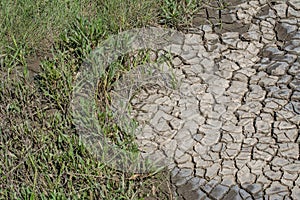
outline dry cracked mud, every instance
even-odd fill
[[[181,34],[176,43],[168,46],[165,50],[173,54],[172,64],[164,67],[169,67],[178,82],[173,89],[159,84],[148,84],[133,95],[130,102],[132,107],[131,116],[139,122],[139,131],[136,136],[139,147],[145,155],[150,157],[154,160],[158,158],[167,161],[168,168],[171,172],[172,180],[178,199],[194,200],[207,199],[300,199],[300,159],[299,155],[300,97],[300,0],[274,1],[262,0],[258,1],[231,1],[227,9],[221,10],[208,8],[198,15],[206,18],[214,24],[222,21],[222,28],[207,24],[199,24],[191,33]],[[126,83],[120,83],[121,91]]]

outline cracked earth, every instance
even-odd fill
[[[178,199],[196,200],[203,199],[300,199],[300,162],[299,158],[300,92],[300,1],[296,0],[280,1],[232,1],[228,9],[220,10],[208,8],[198,15],[199,19],[205,18],[215,24],[222,21],[222,29],[215,26],[200,24],[189,33],[179,35],[177,41],[165,50],[171,52],[173,56],[171,66],[173,74],[178,82],[176,90],[157,84],[144,87],[135,94],[130,101],[132,108],[131,116],[139,122],[139,131],[136,136],[139,147],[144,154],[155,160],[159,158],[168,162],[168,168],[171,172],[171,177]]]

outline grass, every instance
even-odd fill
[[[174,27],[185,26],[190,25],[191,20],[194,14],[198,12],[202,5],[202,0],[185,0],[181,1],[167,0],[162,1],[160,16],[161,16],[160,22],[168,25]]]
[[[75,130],[70,111],[70,101],[72,96],[73,84],[77,71],[91,51],[101,44],[109,36],[129,29],[151,25],[169,26],[175,28],[187,25],[199,6],[199,1],[193,0],[178,1],[174,0],[105,0],[101,1],[83,0],[66,1],[60,0],[55,1],[43,0],[34,1],[30,0],[2,0],[0,4],[0,121],[0,199],[128,199],[146,199],[152,197],[158,199],[170,199],[172,195],[168,179],[168,173],[163,172],[143,177],[131,174],[125,174],[107,167],[101,160],[96,159],[79,140]],[[99,123],[105,130],[107,135],[115,138],[115,142],[124,147],[133,145],[133,136],[118,132],[118,127],[109,122],[109,112],[104,109],[99,112]],[[115,75],[110,74],[106,80],[107,86],[112,85]],[[106,93],[109,87],[101,87],[102,93]],[[126,138],[117,140],[119,134]],[[131,61],[128,59],[119,63]]]

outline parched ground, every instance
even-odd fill
[[[154,159],[159,158],[166,161],[178,198],[187,200],[210,199],[300,199],[300,159],[299,155],[300,95],[300,1],[296,0],[278,1],[259,0],[261,1],[230,1],[230,6],[223,10],[206,8],[194,21],[196,27],[189,32],[178,36],[178,41],[165,49],[174,55],[171,66],[174,75],[179,83],[177,89],[151,84],[145,86],[134,95],[131,102],[133,108],[132,117],[139,122],[141,131],[137,135],[137,142],[144,155]],[[203,16],[213,24],[222,26],[201,25]]]

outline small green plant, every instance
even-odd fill
[[[87,58],[91,51],[98,46],[100,41],[102,41],[106,34],[104,25],[101,18],[92,20],[88,20],[87,18],[77,16],[74,22],[71,24],[69,26],[60,37],[59,43],[60,49],[64,49],[69,54],[74,56],[78,60],[82,61]]]
[[[38,76],[37,86],[45,97],[49,103],[53,103],[60,110],[65,113],[67,113],[68,105],[71,97],[72,83],[72,79],[73,81],[72,75],[76,68],[73,66],[76,64],[71,62],[73,61],[66,62],[66,58],[70,57],[61,52],[56,54],[52,60],[46,60],[41,63],[41,67],[42,71]]]
[[[200,8],[199,3],[200,5],[200,2],[196,0],[162,0],[161,10],[160,15],[161,20],[160,22],[169,26],[176,27],[185,26],[189,25],[193,16]]]
[[[3,65],[4,65],[11,68],[19,65],[24,66],[26,66],[26,54],[29,50],[26,44],[25,43],[21,43],[18,41],[16,39],[13,35],[12,37],[12,42],[11,44],[6,46],[6,48],[3,61]]]

